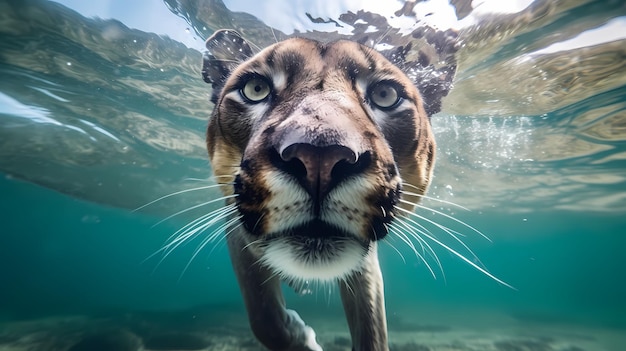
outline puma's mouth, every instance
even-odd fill
[[[371,179],[364,177],[355,177],[338,186],[326,196],[320,204],[316,205],[312,197],[291,177],[280,171],[265,171],[262,178],[266,182],[262,185],[249,181],[252,177],[245,175],[238,176],[235,180],[235,192],[238,196],[236,202],[243,226],[253,238],[267,240],[283,237],[314,238],[335,240],[344,238],[367,242],[380,240],[388,234],[387,226],[395,216],[394,205],[398,202],[399,190],[391,190],[373,185]]]
[[[318,241],[352,239],[356,239],[354,235],[337,226],[316,218],[305,223],[278,233],[271,233],[266,235],[267,240],[271,240],[280,237],[290,237],[299,240],[314,239]]]

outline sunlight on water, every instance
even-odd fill
[[[542,55],[594,46],[621,40],[626,39],[626,17],[619,17],[609,21],[605,24],[599,27],[585,31],[570,39],[553,44],[545,48],[532,52],[527,55]]]
[[[44,109],[38,107],[25,105],[14,99],[4,94],[0,94],[0,113],[13,116],[17,118],[26,118],[36,123],[44,123],[56,125],[60,125],[58,122],[49,117],[50,112]]]

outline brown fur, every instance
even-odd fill
[[[387,350],[387,340],[382,281],[377,259],[376,242],[386,235],[386,227],[397,214],[396,205],[413,211],[413,206],[399,203],[402,184],[411,184],[413,193],[424,194],[430,181],[434,164],[435,143],[422,97],[413,83],[399,68],[373,49],[354,42],[340,41],[327,44],[301,38],[289,39],[269,47],[254,55],[246,42],[234,31],[218,31],[208,41],[203,70],[204,79],[213,85],[213,100],[216,104],[207,130],[207,146],[214,173],[225,194],[237,194],[236,204],[245,226],[230,234],[229,246],[254,333],[271,350],[312,350],[306,344],[308,328],[288,314],[280,291],[276,271],[261,262],[267,243],[275,238],[289,237],[291,241],[314,239],[332,246],[334,240],[356,242],[363,248],[363,262],[355,271],[340,279],[340,286],[355,350]],[[295,176],[304,169],[309,172],[308,153],[298,159],[301,164],[283,156],[283,150],[297,144],[305,144],[320,151],[319,179],[309,175]],[[375,85],[387,83],[396,88],[401,97],[399,105],[388,109],[376,107],[368,93]],[[247,101],[241,90],[250,77],[261,77],[271,84],[271,95],[261,103]],[[298,218],[303,212],[302,218],[316,218],[331,225],[330,238],[309,228],[284,229],[283,223],[291,218]],[[323,169],[328,157],[337,164]],[[417,204],[418,198],[404,195],[405,199]],[[338,170],[344,170],[350,174],[337,176]]]

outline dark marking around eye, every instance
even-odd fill
[[[412,121],[414,118],[414,110],[410,109],[406,109],[408,110],[405,110],[390,114],[390,118],[397,119],[399,119],[407,121]]]
[[[345,58],[339,62],[339,68],[345,72],[347,76],[353,84],[353,86],[359,74],[361,74],[363,70],[352,58]]]
[[[247,109],[243,105],[236,101],[231,99],[224,99],[223,105],[225,110],[227,114],[232,115],[242,115],[246,113]]]

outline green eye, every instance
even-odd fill
[[[245,84],[241,90],[242,96],[250,102],[256,103],[261,101],[268,97],[271,91],[270,85],[265,79],[256,77],[248,80]]]
[[[377,107],[382,109],[386,109],[393,108],[400,101],[400,97],[398,92],[396,88],[391,84],[387,82],[382,82],[375,85],[374,87],[370,89],[369,96],[370,101]]]

